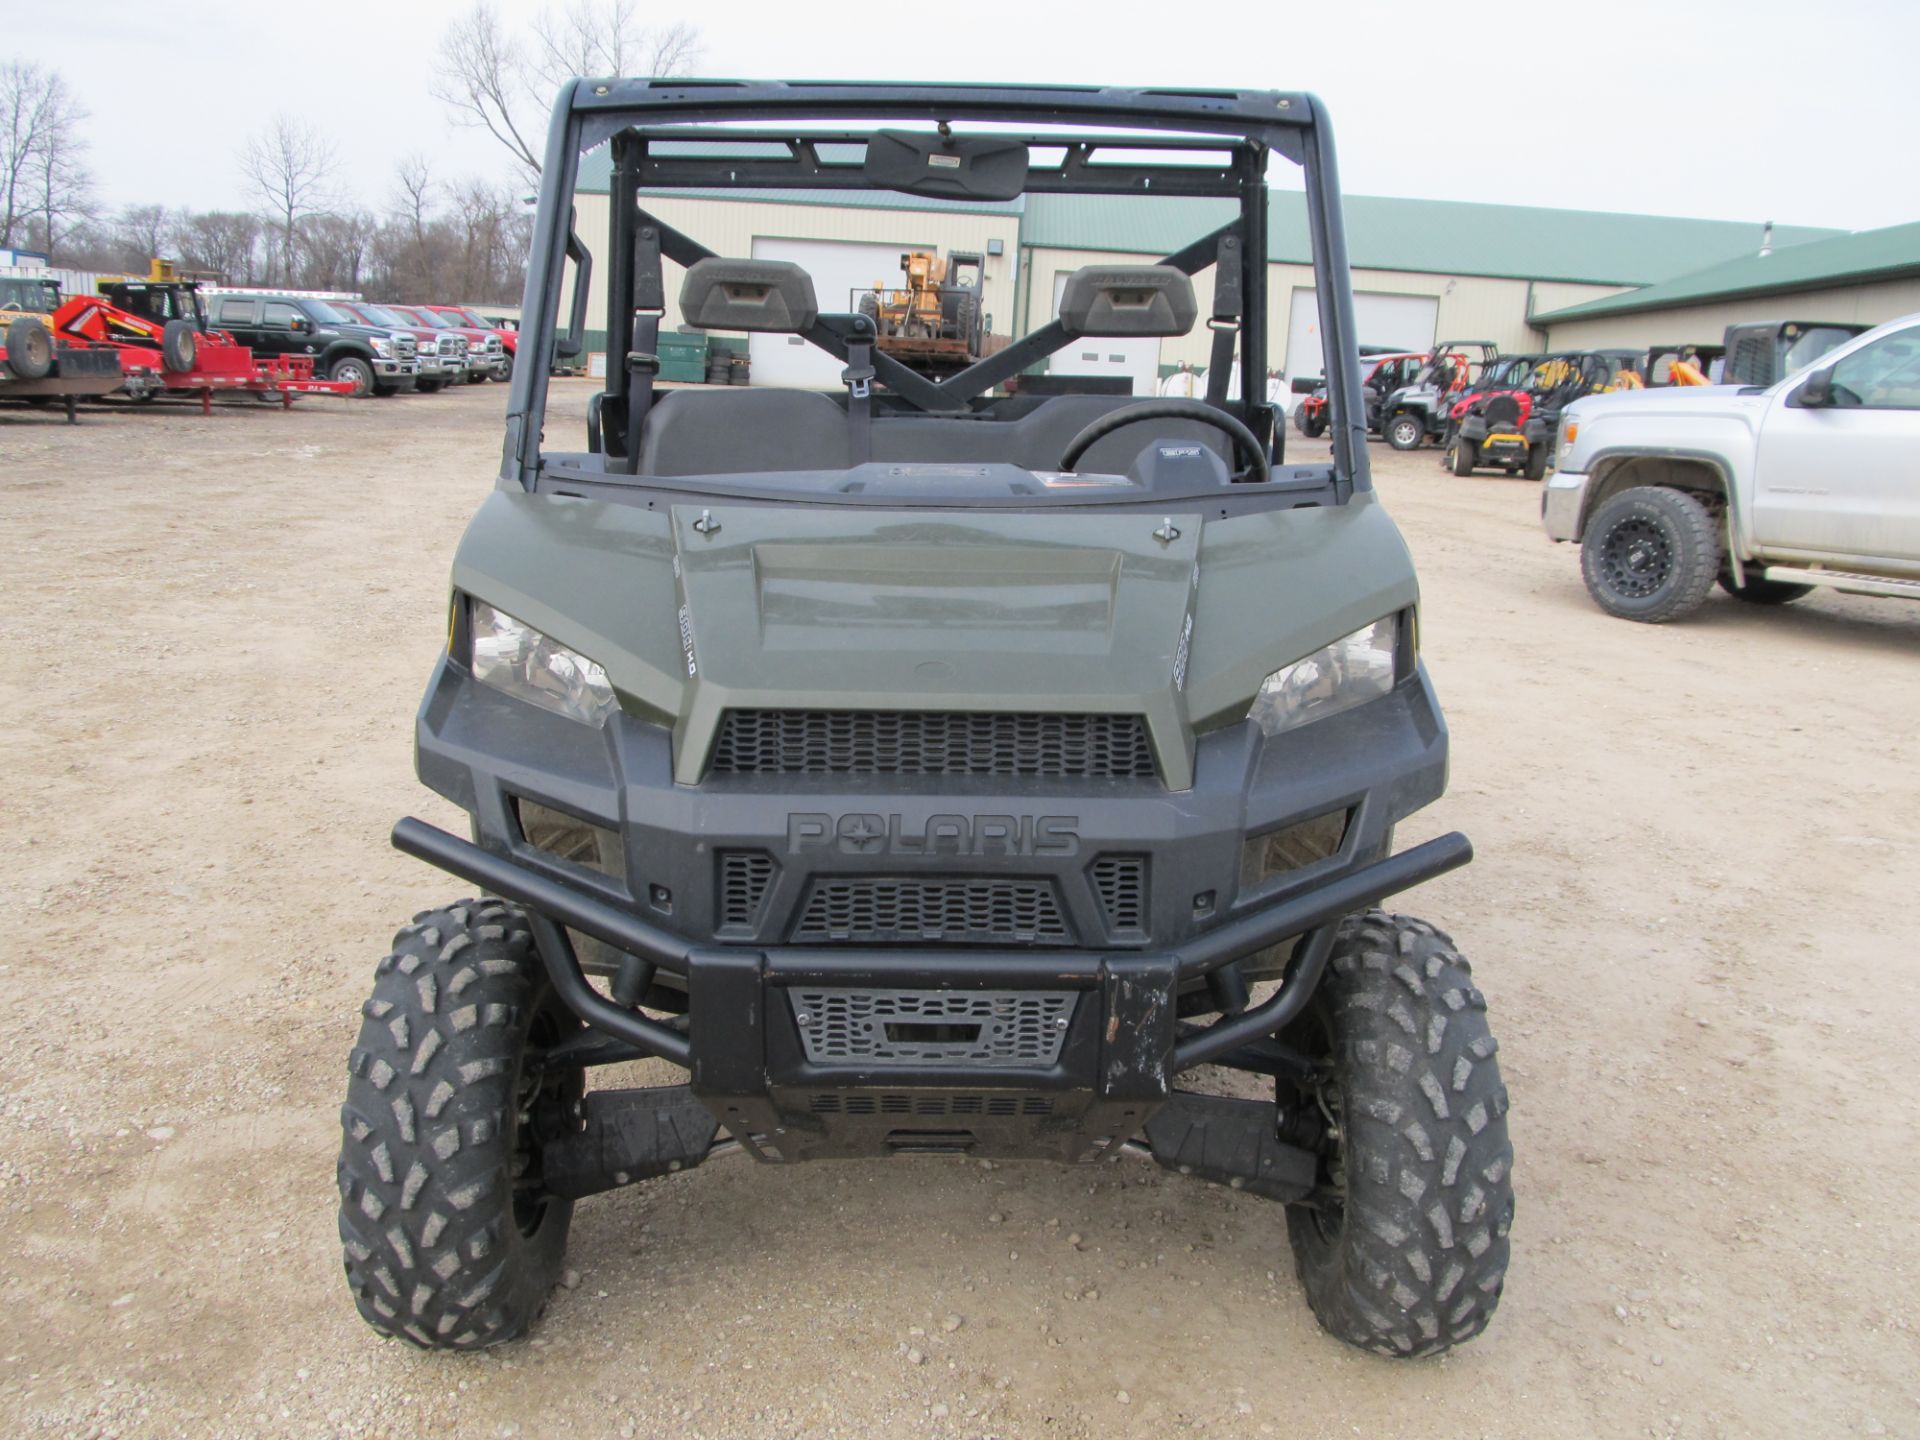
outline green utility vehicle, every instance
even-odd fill
[[[570,82],[557,100],[543,173],[521,329],[544,353],[513,371],[500,477],[456,551],[449,636],[416,721],[418,775],[472,818],[468,836],[404,818],[392,840],[480,895],[419,913],[380,963],[351,1065],[339,1175],[346,1273],[370,1325],[423,1347],[482,1348],[526,1333],[559,1273],[574,1202],[741,1152],[768,1166],[865,1157],[996,1156],[1092,1165],[1138,1158],[1280,1203],[1307,1302],[1332,1334],[1383,1355],[1430,1356],[1481,1332],[1500,1298],[1513,1208],[1506,1103],[1482,996],[1446,935],[1374,906],[1471,858],[1457,832],[1395,851],[1394,826],[1444,791],[1448,734],[1417,648],[1417,586],[1407,549],[1371,487],[1341,206],[1325,109],[1304,93],[600,79]],[[999,307],[1021,283],[1056,315],[995,353],[935,376],[880,350],[871,317],[821,309],[830,288],[790,261],[722,255],[654,213],[679,191],[876,192],[937,232],[943,207],[972,217],[1030,194],[1143,200],[1191,222],[1191,239],[1160,259],[1019,277],[1014,254],[990,258],[982,287]],[[1307,195],[1330,410],[1331,460],[1286,464],[1268,393],[1268,174],[1299,169]],[[663,386],[658,337],[685,325],[829,356],[827,389]],[[1205,399],[1134,398],[1076,363],[1192,337],[1212,357]],[[585,351],[592,295],[605,294],[606,382],[584,409],[549,373]],[[575,230],[574,182],[586,164],[609,174],[608,230],[590,246]],[[650,1057],[686,1070],[685,1083],[642,1089],[589,1085],[609,1065]],[[1211,1093],[1196,1077],[1215,1066],[1259,1076],[1254,1099]]]

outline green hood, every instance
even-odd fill
[[[1190,787],[1194,732],[1238,718],[1265,674],[1415,599],[1411,562],[1389,519],[1368,496],[1338,508],[1278,511],[1204,523],[1198,513],[888,509],[845,506],[639,506],[500,490],[482,506],[456,554],[453,583],[599,662],[630,707],[675,727],[675,780],[698,783],[722,712],[730,708],[935,709],[1133,713],[1144,715],[1170,789]]]

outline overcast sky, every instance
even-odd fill
[[[1180,3],[799,4],[791,0],[731,0],[720,6],[659,1],[657,15],[702,26],[701,73],[734,77],[974,80],[1260,87],[1315,90],[1329,103],[1348,192],[1864,228],[1920,220],[1920,106],[1913,59],[1920,50],[1920,0],[1670,0],[1503,6],[1364,0]],[[282,4],[133,0],[0,0],[0,55],[59,67],[90,109],[91,164],[107,207],[146,202],[205,209],[250,205],[234,158],[249,129],[278,109],[321,126],[337,148],[342,192],[371,209],[385,206],[395,157],[415,149],[432,155],[444,174],[511,174],[505,155],[482,133],[454,127],[429,92],[437,41],[470,0],[308,0]],[[498,0],[510,24],[521,25],[541,0]]]

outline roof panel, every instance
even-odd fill
[[[1728,298],[1857,283],[1904,274],[1920,274],[1920,222],[1814,240],[1765,255],[1747,254],[1621,295],[1606,297],[1535,317],[1537,324],[1701,303]]]

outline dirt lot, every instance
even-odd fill
[[[1347,1351],[1317,1331],[1295,1286],[1278,1209],[1133,1163],[1099,1172],[933,1160],[766,1170],[738,1158],[580,1207],[569,1276],[536,1339],[479,1359],[430,1358],[373,1337],[352,1312],[334,1238],[335,1121],[359,1004],[393,927],[450,886],[384,844],[396,815],[455,819],[412,780],[409,721],[442,634],[448,559],[497,462],[500,386],[430,399],[94,414],[78,429],[17,411],[0,416],[0,634],[11,678],[0,694],[7,797],[0,843],[0,978],[0,1408],[10,1431],[82,1435],[1271,1436],[1920,1434],[1920,1154],[1913,1142],[1919,1002],[1909,901],[1920,884],[1920,607],[1822,596],[1773,614],[1717,598],[1690,624],[1652,629],[1606,619],[1586,600],[1573,554],[1543,540],[1532,483],[1445,476],[1431,455],[1373,457],[1424,576],[1424,648],[1454,727],[1454,790],[1404,837],[1462,828],[1480,860],[1404,901],[1452,929],[1489,992],[1510,1085],[1520,1207],[1506,1305],[1485,1338],[1444,1361],[1402,1367]]]

